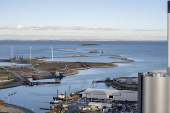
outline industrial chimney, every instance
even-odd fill
[[[167,75],[170,75],[170,2],[169,0],[167,6],[168,4],[167,8],[168,6],[168,10],[167,14],[168,12],[167,19],[167,36],[168,46],[167,51],[168,49],[167,63]]]
[[[168,44],[167,48],[168,52],[167,59],[167,70],[156,70],[150,71],[147,73],[138,73],[138,113],[170,113],[170,86],[169,88],[170,84],[170,0],[169,0],[167,5],[168,5],[167,12],[168,10],[167,21],[167,40]]]

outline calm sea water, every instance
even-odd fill
[[[39,110],[39,107],[48,107],[50,106],[49,102],[52,101],[52,97],[56,95],[57,88],[59,91],[59,93],[63,93],[68,90],[68,87],[71,86],[70,93],[83,89],[93,87],[101,89],[114,89],[102,83],[92,85],[92,80],[103,80],[107,77],[110,77],[112,79],[116,77],[129,76],[135,76],[136,78],[138,72],[146,72],[150,70],[154,70],[161,69],[165,70],[167,63],[166,64],[167,58],[167,42],[142,42],[120,41],[89,41],[91,42],[85,41],[0,41],[0,58],[11,58],[11,46],[13,46],[13,56],[17,56],[30,57],[30,52],[29,48],[32,47],[32,57],[36,57],[40,56],[51,57],[51,45],[54,49],[54,57],[70,56],[75,55],[120,55],[123,57],[135,60],[135,62],[129,63],[118,63],[118,67],[108,68],[93,68],[86,70],[80,70],[78,74],[71,76],[66,77],[62,79],[60,84],[55,84],[39,85],[31,87],[27,86],[20,86],[12,88],[0,90],[0,99],[3,99],[8,102],[15,104],[24,106],[34,110],[35,111],[40,113],[44,113],[46,111]],[[105,56],[103,57],[95,57],[73,58],[67,58],[53,59],[59,61],[69,61],[74,62],[72,61],[95,62],[106,62],[117,61],[117,60],[109,58]],[[79,46],[82,44],[97,44],[101,46]],[[88,53],[92,50],[98,50],[100,53]],[[18,93],[9,97],[7,95],[14,92]],[[55,81],[50,79],[44,81]],[[101,53],[102,50],[105,53]],[[46,60],[51,60],[50,58]]]

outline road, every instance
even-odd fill
[[[20,106],[7,103],[6,103],[3,105],[10,107],[18,109],[24,112],[25,113],[37,113],[27,108]]]

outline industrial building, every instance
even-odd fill
[[[113,100],[122,100],[133,101],[137,101],[137,95],[138,95],[137,91],[121,90],[113,90],[101,89],[97,89],[90,88],[86,89],[83,93],[82,91],[82,97],[90,98],[99,99],[107,99],[109,98]]]

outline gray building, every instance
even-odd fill
[[[107,99],[109,98],[113,100],[122,100],[133,101],[137,101],[137,97],[138,93],[137,91],[121,90],[116,90],[102,89],[98,89],[88,88],[83,92],[82,93],[82,97],[90,98],[101,99]]]

